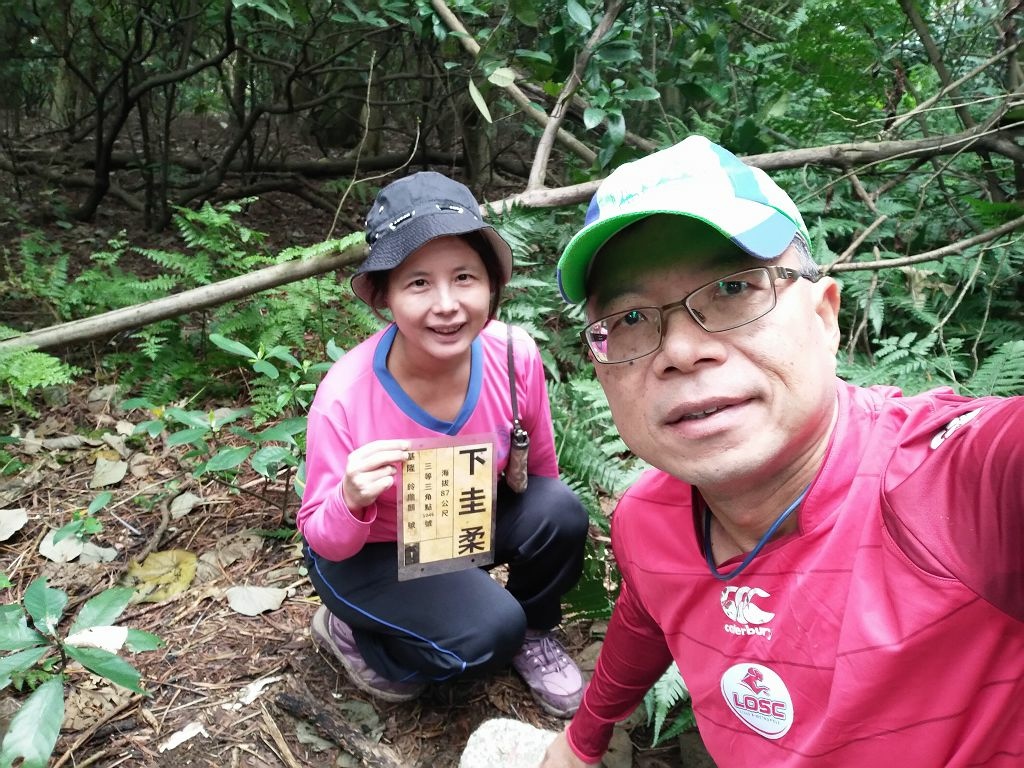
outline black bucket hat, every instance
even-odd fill
[[[502,285],[511,279],[512,249],[495,229],[482,220],[477,201],[466,186],[437,172],[426,171],[416,173],[393,182],[380,190],[366,218],[366,240],[369,245],[369,254],[351,279],[351,287],[356,296],[371,306],[372,287],[367,273],[391,270],[403,263],[406,258],[429,241],[441,236],[466,234],[479,230],[490,245],[499,263]]]

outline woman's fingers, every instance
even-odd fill
[[[369,443],[355,450],[349,455],[346,473],[343,483],[343,495],[346,503],[350,510],[362,509],[374,503],[381,493],[393,486],[399,465],[407,458],[410,445],[408,440],[382,440]]]

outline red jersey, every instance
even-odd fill
[[[860,388],[837,382],[839,417],[823,464],[798,512],[798,530],[769,543],[737,578],[723,582],[711,576],[703,551],[700,498],[692,487],[656,470],[648,472],[624,495],[613,517],[612,540],[623,583],[594,676],[568,734],[574,752],[594,763],[606,748],[613,723],[626,717],[673,658],[690,692],[700,734],[717,766],[899,766],[903,768],[1019,767],[1024,764],[1024,398],[964,398],[943,390],[903,398],[895,388]],[[718,565],[723,573],[738,565],[739,557]]]

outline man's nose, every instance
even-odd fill
[[[710,333],[703,329],[684,307],[674,307],[663,314],[662,339],[661,346],[655,356],[655,364],[659,373],[675,370],[689,371],[704,362],[714,362],[724,358],[726,348],[721,334]]]

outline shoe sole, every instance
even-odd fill
[[[559,709],[547,701],[530,687],[531,694],[538,705],[547,713],[556,717],[564,719],[568,719],[574,716],[580,705],[578,704],[570,709]]]
[[[353,684],[361,690],[378,699],[393,703],[399,703],[411,701],[421,695],[422,689],[406,694],[385,691],[375,688],[360,677],[345,654],[338,649],[331,637],[328,624],[330,614],[325,606],[321,606],[315,614],[312,622],[311,633],[314,644],[322,649],[330,652],[341,664]]]

